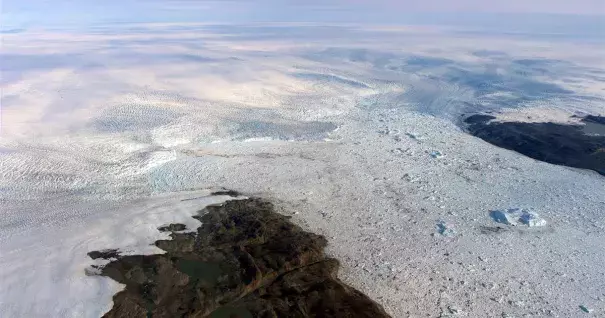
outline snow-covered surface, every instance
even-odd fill
[[[2,131],[0,142],[0,317],[97,317],[111,307],[111,295],[121,287],[107,278],[84,275],[92,261],[85,256],[88,251],[117,247],[129,253],[158,251],[148,245],[163,236],[155,228],[171,221],[195,226],[189,216],[205,205],[225,198],[206,198],[207,192],[190,190],[223,187],[269,198],[293,212],[293,221],[329,238],[329,253],[343,262],[342,278],[381,303],[395,317],[415,317],[454,313],[471,317],[534,316],[578,317],[585,305],[595,316],[605,313],[605,178],[593,172],[547,164],[498,148],[465,133],[455,123],[462,113],[505,110],[510,119],[516,109],[549,107],[567,113],[603,114],[603,44],[561,40],[551,43],[540,38],[475,35],[420,29],[297,26],[294,38],[288,28],[187,25],[180,27],[159,25],[136,31],[104,29],[93,32],[43,31],[3,34]],[[549,221],[545,226],[498,229],[489,212],[504,207],[527,207]],[[440,235],[435,224],[444,224],[447,235]]]
[[[569,124],[580,125],[584,114],[580,113],[575,113],[558,108],[546,107],[526,107],[528,108],[516,109],[505,109],[501,110],[496,114],[493,115],[497,118],[492,121],[503,122],[513,122],[536,123],[542,123],[547,122],[563,124]]]
[[[117,203],[110,206],[91,203],[84,206],[53,206],[56,210],[82,209],[86,208],[91,215],[66,224],[49,227],[30,224],[19,231],[8,231],[8,236],[3,230],[0,262],[2,285],[1,299],[2,317],[99,317],[111,308],[113,295],[122,289],[122,285],[109,279],[87,274],[95,271],[90,265],[103,265],[107,261],[92,260],[86,254],[91,251],[118,248],[121,254],[126,255],[155,254],[164,252],[152,244],[158,239],[169,239],[168,234],[159,232],[157,227],[173,223],[181,223],[186,225],[188,230],[195,230],[201,223],[191,217],[207,205],[221,203],[232,197],[226,196],[210,196],[210,191],[193,191],[167,195],[160,195],[140,200]]]

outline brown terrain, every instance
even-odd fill
[[[101,274],[126,285],[125,289],[114,296],[114,306],[104,317],[214,317],[237,318],[260,317],[390,317],[381,306],[360,292],[337,279],[339,264],[336,259],[326,258],[324,251],[327,241],[323,236],[307,232],[290,222],[288,217],[276,213],[272,204],[262,199],[231,200],[221,205],[207,207],[196,216],[203,224],[193,233],[182,233],[184,226],[180,224],[172,224],[158,229],[171,233],[172,240],[159,240],[154,244],[164,250],[166,254],[120,256],[119,251],[111,250],[90,252],[89,257],[112,259],[110,263],[99,269]]]

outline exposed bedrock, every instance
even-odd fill
[[[575,124],[511,122],[502,122],[492,121],[497,117],[481,114],[476,114],[465,119],[467,132],[497,146],[518,152],[534,159],[554,164],[593,170],[605,176],[605,117],[589,116],[582,118],[583,125]]]
[[[177,224],[161,227],[161,231],[171,231],[172,240],[162,240],[154,242],[165,254],[149,255],[119,256],[115,250],[88,253],[92,258],[107,257],[113,260],[101,269],[100,273],[126,285],[125,289],[114,296],[114,306],[104,317],[328,317],[389,317],[382,307],[360,292],[346,285],[337,278],[338,260],[325,258],[324,249],[327,243],[325,237],[307,232],[290,222],[288,218],[275,212],[272,204],[261,199],[231,200],[221,205],[207,207],[196,216],[202,223],[195,233],[179,233],[183,228]]]

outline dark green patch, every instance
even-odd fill
[[[254,318],[254,316],[247,309],[228,306],[224,306],[216,310],[208,316],[210,317],[208,318]]]
[[[202,280],[206,282],[215,285],[222,272],[219,264],[203,262],[194,260],[181,259],[176,262],[176,266],[178,270],[184,273],[193,278]]]

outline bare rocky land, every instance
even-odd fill
[[[159,240],[154,244],[167,253],[152,255],[135,255],[121,256],[117,250],[94,251],[88,254],[93,259],[103,258],[113,260],[101,268],[97,268],[102,276],[107,276],[125,285],[125,289],[115,295],[113,308],[103,317],[242,317],[370,317],[374,318],[389,317],[382,307],[361,293],[342,283],[336,276],[339,265],[337,260],[325,258],[324,251],[327,242],[324,237],[303,231],[288,221],[288,217],[276,214],[271,203],[258,199],[239,199],[205,208],[195,217],[203,223],[196,232],[179,233],[186,228],[183,224],[172,224],[158,229],[170,233],[171,240]]]

